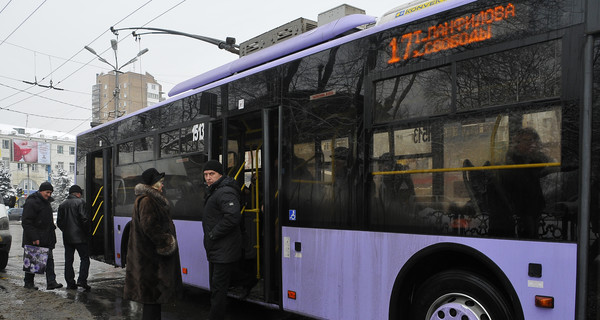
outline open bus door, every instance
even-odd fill
[[[89,219],[91,223],[90,256],[94,259],[110,264],[114,264],[113,227],[113,216],[111,198],[112,182],[112,153],[110,147],[105,149],[88,154],[86,168],[86,176],[91,178],[86,179],[85,194],[85,198],[88,209]]]
[[[220,133],[223,126],[219,124],[214,126],[214,155],[224,155],[223,145],[226,145],[227,158],[222,160],[227,169],[226,174],[235,178],[240,183],[242,198],[242,228],[244,242],[242,246],[243,258],[240,264],[239,275],[234,275],[234,281],[241,283],[248,283],[248,279],[243,277],[253,277],[257,282],[247,298],[251,300],[257,300],[269,303],[279,303],[280,299],[280,262],[276,235],[279,235],[276,210],[277,171],[275,168],[278,148],[277,138],[278,134],[278,109],[259,111],[237,117],[233,117],[223,120],[226,127],[226,140]]]

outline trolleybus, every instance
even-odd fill
[[[92,223],[91,251],[95,259],[125,267],[135,185],[146,168],[154,167],[166,173],[165,188],[177,230],[184,284],[202,288],[209,286],[202,226],[204,185],[202,167],[210,159],[219,159],[238,181],[244,195],[243,226],[246,241],[241,265],[259,280],[248,300],[321,319],[600,319],[597,307],[600,267],[598,253],[600,150],[600,3],[590,0],[434,0],[392,11],[380,20],[364,15],[350,15],[175,85],[167,100],[90,129],[77,136],[77,183],[84,186]]]

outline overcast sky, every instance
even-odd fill
[[[97,73],[110,71],[111,67],[97,60],[84,46],[89,46],[113,65],[116,60],[109,41],[117,38],[108,30],[112,26],[119,28],[143,26],[168,29],[220,39],[235,37],[238,44],[272,29],[301,17],[317,21],[318,14],[338,6],[344,3],[365,10],[367,15],[378,17],[408,0],[353,0],[346,2],[331,0],[285,1],[277,0],[262,1],[134,0],[122,1],[108,0],[95,2],[76,0],[0,0],[0,122],[18,127],[53,130],[74,134],[88,129],[91,118],[91,91]],[[139,61],[121,70],[152,74],[166,93],[178,83],[236,59],[236,55],[199,40],[171,35],[143,35],[139,41],[134,40],[130,31],[121,31],[118,36],[118,60],[121,66],[144,48],[150,49]],[[35,82],[64,89],[60,91],[27,84],[21,81]]]

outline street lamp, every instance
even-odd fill
[[[115,73],[115,89],[113,93],[115,102],[115,120],[119,115],[119,96],[120,92],[119,85],[119,80],[118,76],[122,68],[136,61],[142,55],[149,51],[147,48],[144,49],[137,53],[137,55],[121,66],[119,67],[118,63],[117,52],[117,40],[111,38],[111,46],[114,52],[115,58],[115,63],[114,65],[109,62],[96,53],[96,51],[88,46],[83,46],[86,50],[98,57],[98,60],[108,65],[112,68]]]

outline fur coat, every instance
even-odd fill
[[[178,248],[175,229],[170,213],[168,200],[157,190],[145,184],[138,184],[135,188],[136,197],[130,228],[126,266],[126,274],[124,292],[124,298],[146,304],[160,304],[172,302],[176,299],[182,288],[182,279]]]

